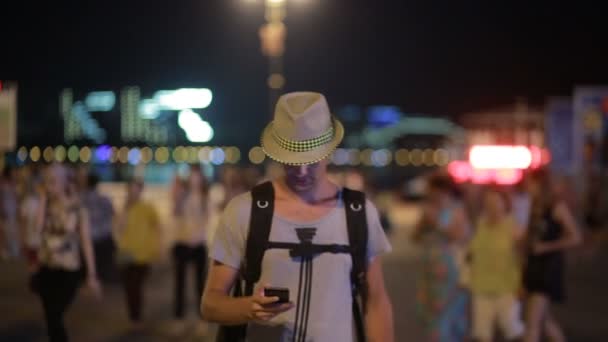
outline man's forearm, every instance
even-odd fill
[[[201,305],[201,313],[204,320],[224,325],[237,325],[249,323],[250,319],[247,315],[247,308],[250,302],[248,297],[240,297],[236,298],[228,296],[222,293],[214,292],[209,292],[204,295]]]
[[[392,308],[388,297],[380,298],[374,300],[368,301],[367,313],[365,318],[367,338],[369,342],[394,342],[394,336]]]

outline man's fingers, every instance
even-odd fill
[[[273,313],[257,312],[254,315],[256,320],[267,321],[273,318],[273,317],[277,315]]]
[[[275,296],[271,297],[257,296],[259,297],[254,298],[254,302],[255,302],[261,305],[266,305],[274,303],[278,301],[279,299],[280,298]]]
[[[267,312],[278,314],[289,310],[294,307],[293,303],[284,303],[280,304],[276,303],[278,304],[272,304],[264,306],[262,311]]]
[[[263,286],[259,286],[256,290],[255,293],[259,296],[263,297],[265,293],[265,290],[263,290],[267,287],[270,287],[270,284],[268,283],[264,283]]]

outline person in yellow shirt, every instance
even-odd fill
[[[521,274],[519,257],[517,251],[517,243],[523,238],[524,232],[517,223],[516,219],[510,212],[510,201],[508,195],[499,188],[488,188],[484,194],[482,212],[477,222],[476,229],[469,248],[471,255],[471,289],[473,301],[473,336],[477,341],[484,342],[493,340],[494,328],[496,321],[508,340],[520,339],[525,331],[518,314],[518,302],[516,296],[521,284]]]
[[[140,180],[134,180],[127,184],[127,196],[124,209],[118,217],[116,228],[118,251],[118,261],[126,294],[129,317],[135,330],[140,329],[143,303],[143,285],[151,264],[160,256],[160,219],[155,207],[141,199],[144,185]]]

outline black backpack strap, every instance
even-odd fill
[[[232,293],[233,297],[250,296],[253,294],[253,286],[259,279],[261,272],[261,264],[264,253],[268,245],[268,240],[271,227],[274,208],[274,191],[272,183],[268,182],[258,185],[252,189],[252,201],[248,235],[247,239],[245,255],[239,278],[234,286]],[[216,338],[216,342],[244,342],[246,339],[247,325],[227,326],[220,326]],[[242,289],[243,280],[245,284],[245,290]]]
[[[257,186],[252,189],[252,200],[249,229],[247,240],[245,257],[243,271],[243,277],[245,281],[245,290],[244,295],[249,296],[253,294],[253,286],[260,279],[262,258],[267,247],[271,228],[274,209],[274,189],[271,182],[266,182]]]
[[[344,188],[343,195],[351,256],[352,260],[351,279],[353,294],[353,313],[359,342],[365,341],[365,335],[363,317],[367,297],[366,282],[367,259],[368,230],[365,204],[366,204],[365,193]]]

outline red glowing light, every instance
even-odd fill
[[[476,145],[471,148],[469,155],[469,161],[474,168],[479,169],[525,169],[531,166],[532,160],[532,154],[528,148],[524,146],[492,145]]]
[[[472,170],[470,164],[466,161],[461,161],[457,160],[449,163],[447,168],[448,172],[454,180],[455,182],[460,183],[466,182],[470,179]]]

